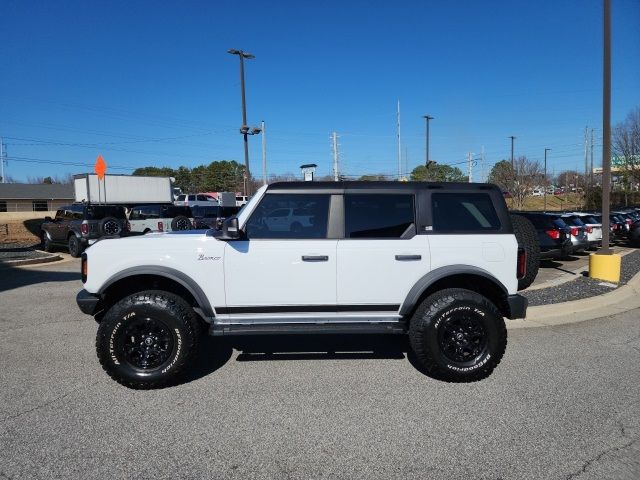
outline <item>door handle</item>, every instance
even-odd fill
[[[414,261],[421,260],[421,255],[395,255],[395,260],[400,261]]]
[[[325,255],[313,256],[307,255],[303,255],[302,257],[302,261],[309,262],[321,262],[328,261],[329,257]]]

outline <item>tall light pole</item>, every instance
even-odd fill
[[[430,161],[429,154],[429,124],[430,120],[434,119],[434,117],[428,115],[424,115],[423,118],[424,118],[426,122],[425,139],[425,148],[426,146],[425,155],[425,166],[429,167],[429,159]]]
[[[609,225],[610,201],[611,163],[611,127],[610,122],[611,100],[611,31],[610,0],[604,0],[603,31],[603,131],[603,146],[602,153],[603,157],[602,164],[603,168],[602,181],[602,216],[603,230],[602,247],[598,253],[608,255],[612,253],[609,243],[609,228],[603,228]]]
[[[514,140],[518,137],[512,136],[509,137],[511,140],[511,161],[512,169],[515,169],[514,160]]]
[[[547,199],[547,191],[548,187],[547,174],[547,152],[551,150],[550,148],[545,148],[544,151],[544,210],[546,213]]]
[[[260,129],[254,128],[251,132],[247,123],[245,89],[244,66],[244,59],[254,59],[255,56],[242,50],[230,49],[228,53],[239,56],[240,62],[241,97],[242,103],[242,125],[239,132],[243,135],[244,149],[245,171],[246,180],[244,190],[244,195],[249,195],[250,186],[250,178],[248,140],[248,135],[253,134],[260,133]]]

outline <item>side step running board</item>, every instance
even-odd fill
[[[332,324],[328,323],[320,324],[265,324],[237,325],[210,325],[209,334],[215,336],[242,335],[295,334],[401,334],[406,333],[406,325],[400,322],[394,323],[388,323],[350,323]]]

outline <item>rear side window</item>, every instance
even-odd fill
[[[434,193],[432,196],[433,230],[442,232],[453,231],[492,231],[499,230],[501,225],[490,196],[485,193],[468,193],[464,194],[452,193]]]
[[[86,220],[100,220],[106,217],[113,217],[119,219],[126,219],[126,216],[124,208],[119,206],[87,206],[86,209]]]
[[[177,201],[185,201],[186,195],[182,194],[177,197]]]
[[[400,238],[407,233],[415,232],[415,218],[414,199],[413,195],[399,194],[345,194],[344,199],[345,205],[345,238]]]

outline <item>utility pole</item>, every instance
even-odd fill
[[[244,195],[249,195],[248,186],[250,183],[249,152],[248,147],[248,135],[252,134],[260,133],[259,129],[253,129],[250,134],[247,122],[245,87],[244,64],[244,59],[254,59],[255,56],[242,50],[230,49],[227,53],[238,55],[240,62],[241,97],[242,107],[242,120],[243,122],[240,131],[243,136],[246,183],[244,183]]]
[[[430,120],[434,119],[434,117],[428,115],[424,115],[423,117],[426,121],[425,140],[425,166],[429,165],[430,156],[429,147],[430,134],[429,129],[429,124]]]
[[[590,134],[590,160],[589,179],[590,187],[593,188],[593,161],[594,139],[594,130],[592,127]]]
[[[262,141],[262,159],[263,181],[263,185],[267,185],[267,170],[266,147],[266,133],[265,124],[264,120],[261,121]]]
[[[4,153],[4,146],[2,137],[0,137],[0,173],[2,181],[2,183],[6,183],[5,179],[4,166],[5,162]]]
[[[585,126],[584,139],[584,164],[585,180],[588,172],[588,128],[589,127]]]
[[[551,150],[550,148],[545,148],[544,151],[544,209],[543,209],[546,213],[547,199],[547,191],[548,187],[547,176],[547,152]]]
[[[398,160],[398,180],[400,180],[401,176],[401,131],[400,108],[400,102],[398,99],[397,104],[397,130],[398,154],[397,152]]]
[[[333,131],[332,135],[333,163],[333,167],[334,181],[338,181],[339,179],[338,164],[338,154],[337,133]]]
[[[511,161],[512,169],[514,169],[515,171],[514,156],[514,140],[518,137],[512,136],[509,137],[511,140]]]
[[[472,183],[473,181],[473,162],[472,155],[473,155],[470,151],[468,154],[468,183]]]
[[[485,167],[485,154],[484,145],[482,145],[481,148],[481,182],[487,182]]]

